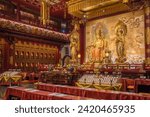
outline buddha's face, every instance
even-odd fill
[[[122,28],[119,28],[117,31],[117,35],[120,36],[124,35],[124,32]]]
[[[96,39],[100,39],[102,37],[102,33],[101,29],[97,29],[95,33]]]

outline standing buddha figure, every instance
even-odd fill
[[[106,41],[102,30],[101,27],[97,27],[95,31],[95,52],[94,50],[95,56],[95,61],[98,62],[102,62],[104,57],[105,57],[105,51],[107,47],[107,41]]]
[[[79,41],[79,36],[78,27],[76,23],[75,26],[72,32],[71,31],[70,40],[70,45],[71,55],[72,61],[77,62],[79,52],[80,48],[80,42],[79,44],[80,39]]]
[[[125,62],[126,58],[125,47],[125,37],[127,33],[127,26],[121,21],[119,21],[116,26],[115,28],[116,38],[116,50],[118,58],[117,57],[117,62],[121,63]]]

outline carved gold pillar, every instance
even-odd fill
[[[49,17],[50,9],[49,11],[50,7],[50,6],[47,0],[41,0],[41,7],[40,11],[41,15],[41,21],[43,25],[46,25],[49,21],[50,15]]]
[[[148,5],[145,9],[145,36],[146,40],[144,41],[146,41],[145,46],[146,60],[146,63],[150,64],[150,6]]]

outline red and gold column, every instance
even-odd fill
[[[149,64],[150,64],[150,6],[147,6],[145,9],[145,36],[146,40],[144,41],[146,41],[145,46],[146,60],[146,63]]]
[[[85,24],[81,24],[80,27],[80,51],[81,57],[81,61],[80,61],[82,65],[84,63],[85,55]]]

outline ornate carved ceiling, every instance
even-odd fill
[[[82,18],[86,16],[87,19],[92,19],[92,18],[104,16],[113,14],[123,12],[130,11],[131,9],[130,5],[135,5],[132,7],[143,5],[145,1],[150,1],[148,0],[71,0],[67,3],[68,5],[68,13],[72,14],[72,15],[77,17]]]
[[[148,0],[48,0],[51,6],[50,15],[53,17],[59,18],[63,19],[65,11],[67,11],[67,8],[68,6],[67,19],[69,19],[71,18],[71,15],[80,18],[83,18],[86,14],[87,19],[92,19],[96,17],[99,17],[113,14],[123,12],[130,11],[130,7],[128,4],[128,3],[133,2],[140,3],[140,5],[142,1],[150,1]],[[40,10],[40,1],[42,0],[10,0],[17,3],[18,3],[27,7],[31,9],[31,10],[35,10],[39,12]],[[136,3],[135,7],[137,5]],[[67,2],[67,7],[66,5]],[[72,14],[70,15],[68,14]]]
[[[22,0],[25,2],[29,3],[38,7],[40,7],[40,1],[42,0]],[[63,2],[65,2],[65,0],[46,0],[51,6],[62,3]]]
[[[47,0],[49,3],[51,7],[51,9],[50,13],[52,17],[61,18],[63,19],[64,17],[64,13],[66,9],[65,10],[66,6],[65,8],[66,2],[69,0]],[[10,0],[16,3],[18,3],[27,7],[33,10],[37,10],[40,11],[40,5],[41,7],[40,2],[42,0]],[[70,18],[70,15],[66,14],[68,15],[68,18]]]

